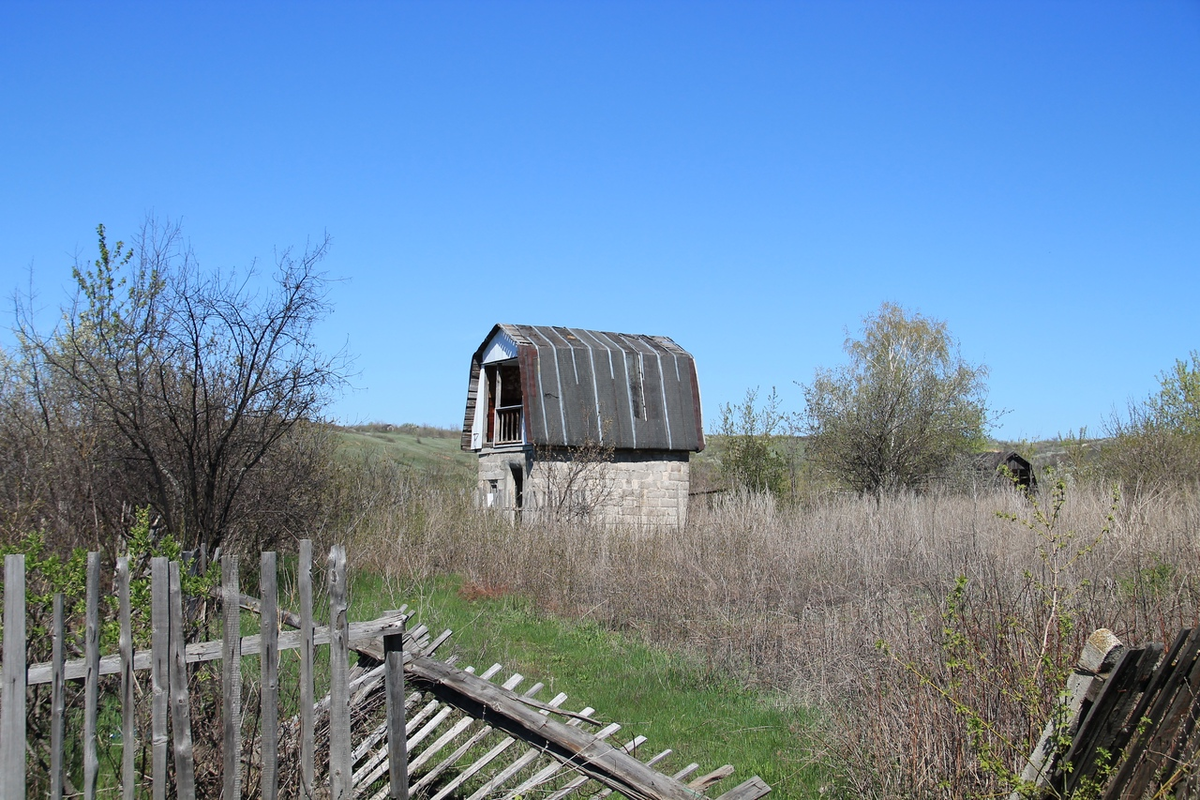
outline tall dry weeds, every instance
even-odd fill
[[[1119,503],[1103,536],[1113,497],[1100,487],[1077,486],[1066,496],[1055,524],[1059,534],[1076,533],[1067,543],[1072,556],[1054,567],[1047,561],[1045,534],[997,515],[1030,516],[1029,500],[1007,489],[979,495],[909,494],[886,497],[830,496],[787,509],[759,496],[728,496],[711,508],[694,508],[682,529],[632,529],[546,522],[511,524],[496,516],[471,511],[465,493],[449,494],[412,483],[365,511],[356,529],[356,559],[393,578],[414,581],[453,572],[480,586],[528,595],[555,612],[583,617],[703,656],[713,669],[736,674],[748,684],[771,688],[825,712],[825,757],[842,766],[847,794],[882,797],[968,797],[1004,791],[1006,769],[1017,769],[1050,710],[1060,671],[1074,660],[1088,632],[1107,626],[1126,642],[1169,641],[1181,626],[1196,624],[1200,536],[1200,499],[1195,492],[1178,492]],[[1047,624],[1047,586],[1063,587],[1053,624]]]

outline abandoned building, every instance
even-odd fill
[[[693,357],[667,337],[612,333],[561,327],[496,324],[472,357],[461,448],[479,454],[477,505],[511,514],[538,514],[561,519],[592,519],[609,523],[682,525],[686,520],[689,488],[689,455],[704,448],[699,386]]]
[[[974,456],[976,470],[980,476],[1002,485],[1013,485],[1027,492],[1036,490],[1037,484],[1036,474],[1030,462],[1014,451],[988,451]]]

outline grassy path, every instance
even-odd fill
[[[454,630],[449,652],[460,654],[461,663],[483,669],[497,662],[504,665],[506,674],[516,671],[526,676],[526,686],[537,680],[546,683],[543,699],[562,691],[570,697],[564,706],[575,711],[587,704],[598,709],[597,718],[622,723],[621,742],[639,733],[648,737],[646,757],[669,747],[675,751],[661,769],[672,772],[695,760],[705,772],[727,763],[735,766],[735,775],[718,786],[720,792],[757,773],[773,787],[772,798],[818,797],[829,776],[812,759],[816,722],[805,710],[780,702],[776,698],[744,689],[728,677],[715,674],[681,655],[651,647],[587,621],[565,620],[541,613],[529,602],[513,596],[469,598],[459,582],[447,579],[400,592],[372,575],[359,575],[354,582],[352,618],[365,619],[406,602],[417,610],[418,618],[436,633],[448,627]]]

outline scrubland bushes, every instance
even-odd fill
[[[714,671],[733,672],[743,682],[775,693],[783,701],[809,704],[824,711],[823,751],[812,754],[840,767],[847,796],[968,797],[1002,793],[1041,728],[1085,637],[1096,627],[1109,627],[1128,643],[1170,639],[1180,626],[1196,624],[1200,561],[1200,503],[1194,490],[1116,503],[1108,489],[1080,484],[1063,497],[1044,492],[1038,508],[1018,492],[1002,488],[972,497],[948,494],[828,495],[801,505],[783,505],[764,495],[729,495],[708,508],[693,508],[685,528],[640,530],[530,522],[513,525],[493,515],[471,513],[466,495],[451,496],[412,484],[386,512],[364,517],[355,528],[356,559],[404,584],[452,571],[490,592],[518,592],[557,612],[582,617],[702,656]]]
[[[29,530],[45,531],[58,549],[82,546],[113,552],[141,506],[153,509],[154,530],[167,532],[187,547],[237,546],[252,551],[303,530],[317,514],[332,452],[328,428],[317,423],[326,403],[344,385],[349,363],[343,353],[325,354],[314,345],[313,328],[331,310],[326,300],[326,279],[318,266],[328,248],[328,237],[301,252],[278,251],[271,279],[256,283],[254,272],[201,269],[178,226],[150,218],[131,242],[110,244],[103,226],[98,227],[98,257],[92,261],[77,260],[72,271],[76,291],[63,304],[52,328],[41,323],[33,296],[17,299],[16,347],[0,355],[0,541],[13,541]]]

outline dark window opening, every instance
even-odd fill
[[[519,511],[523,506],[523,469],[521,465],[515,464],[511,464],[510,469],[513,478],[514,492],[514,507]]]

